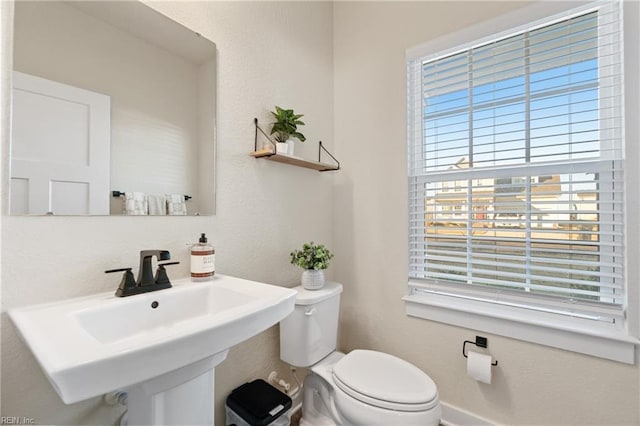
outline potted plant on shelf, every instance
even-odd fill
[[[291,263],[304,269],[301,282],[304,288],[310,290],[316,290],[322,288],[325,282],[324,271],[329,266],[329,262],[334,256],[324,245],[320,244],[317,245],[312,242],[303,244],[302,249],[291,252]]]
[[[299,119],[304,116],[301,114],[295,114],[294,109],[284,109],[276,105],[275,111],[270,111],[276,121],[272,124],[271,135],[275,135],[274,137],[277,142],[277,152],[292,155],[294,146],[292,138],[296,138],[302,142],[306,141],[306,137],[298,131],[298,126],[306,124]]]

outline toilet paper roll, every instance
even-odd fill
[[[492,374],[491,367],[492,358],[490,355],[469,351],[467,361],[467,374],[474,379],[491,385]]]

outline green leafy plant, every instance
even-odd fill
[[[306,124],[299,119],[304,116],[301,114],[295,114],[293,109],[283,109],[276,105],[276,112],[272,111],[271,113],[274,117],[276,121],[272,124],[271,135],[275,134],[276,141],[282,143],[287,141],[290,137],[297,138],[302,142],[306,141],[306,137],[298,131],[298,126]]]
[[[327,269],[329,265],[329,260],[335,256],[323,245],[321,244],[316,245],[312,242],[303,244],[302,249],[291,252],[291,263],[305,269],[311,269],[320,270]]]

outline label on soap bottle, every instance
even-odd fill
[[[207,278],[212,277],[215,273],[215,250],[211,250],[197,251],[192,248],[191,255],[191,278]]]

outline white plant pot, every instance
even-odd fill
[[[288,143],[286,142],[280,143],[282,142],[278,142],[277,144],[276,142],[276,152],[279,154],[283,154],[288,155]]]
[[[316,290],[320,289],[324,286],[325,282],[324,271],[322,270],[307,269],[303,271],[301,279],[301,283],[303,287],[308,290]]]
[[[290,156],[294,156],[294,153],[295,143],[293,139],[289,139],[286,143],[287,147],[287,151],[286,154]]]

